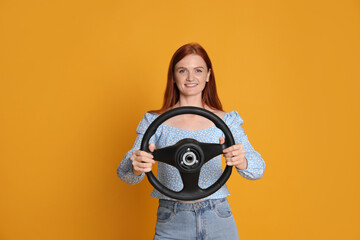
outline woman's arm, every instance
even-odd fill
[[[238,168],[236,168],[240,175],[247,179],[254,180],[262,178],[263,175],[265,170],[265,163],[260,154],[254,150],[245,134],[242,134],[242,136],[240,136],[240,142],[243,146],[245,153],[245,157],[247,161],[247,168],[242,170]]]
[[[139,156],[142,151],[139,151],[142,139],[145,132],[147,128],[150,124],[156,117],[154,114],[146,113],[143,118],[140,122],[138,126],[136,131],[138,135],[133,146],[130,151],[128,151],[123,159],[118,166],[117,170],[117,174],[121,180],[129,184],[136,184],[142,181],[144,177],[144,172],[139,172],[140,168],[139,164],[143,164],[138,160],[143,156]],[[137,170],[134,171],[133,166],[133,160],[135,163]],[[149,142],[153,142],[156,140],[152,137]],[[149,155],[146,152],[145,154]],[[147,171],[146,169],[143,171]],[[137,153],[139,154],[132,154]]]
[[[140,148],[140,145],[142,140],[143,134],[138,134],[134,144],[131,150],[127,152],[124,158],[120,163],[118,166],[117,170],[117,174],[120,179],[125,182],[129,184],[136,184],[142,181],[144,177],[144,173],[143,173],[139,175],[134,174],[132,164],[132,160],[131,162],[130,158],[132,155],[133,151],[134,151]]]
[[[233,116],[229,125],[230,129],[232,132],[236,143],[240,143],[242,146],[244,151],[244,155],[247,162],[247,168],[243,169],[236,168],[240,175],[247,179],[254,180],[262,178],[265,170],[265,163],[260,154],[256,152],[250,143],[247,136],[244,130],[241,126],[244,122],[237,112],[233,111]]]

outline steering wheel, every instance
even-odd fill
[[[230,176],[232,171],[232,166],[227,166],[218,180],[212,185],[205,189],[200,188],[198,185],[201,167],[210,160],[216,156],[222,154],[224,149],[235,144],[233,136],[229,128],[218,116],[207,110],[196,107],[179,107],[168,111],[158,117],[150,124],[143,137],[141,144],[140,150],[153,154],[154,160],[168,164],[178,169],[184,186],[182,190],[178,192],[172,190],[161,184],[151,171],[146,173],[149,181],[159,192],[171,198],[181,200],[197,200],[208,196],[220,189],[226,182]],[[183,139],[171,146],[166,147],[154,150],[152,153],[149,150],[149,141],[151,137],[156,131],[159,126],[165,121],[170,118],[181,114],[194,114],[202,116],[212,121],[225,135],[225,140],[224,144],[206,143],[199,142],[194,139],[188,138]]]

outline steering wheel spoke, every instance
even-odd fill
[[[180,192],[187,193],[191,193],[198,192],[200,189],[198,185],[200,173],[200,169],[199,171],[193,172],[191,173],[180,171],[180,173],[183,183],[184,186],[182,191]]]
[[[175,159],[174,152],[176,151],[176,147],[174,146],[168,146],[168,147],[157,149],[156,148],[152,154],[154,158],[154,160],[165,163],[167,164],[175,167]]]
[[[208,161],[217,156],[223,153],[223,149],[225,149],[225,146],[222,144],[208,143],[204,143],[200,142],[199,145],[201,148],[204,154],[204,163],[208,162]]]

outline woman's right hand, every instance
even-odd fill
[[[132,157],[131,155],[130,159],[132,162],[133,169],[133,173],[136,175],[139,175],[143,173],[144,172],[149,172],[152,170],[152,166],[155,162],[153,159],[153,155],[147,152],[140,150],[136,150],[132,152]],[[153,152],[155,148],[155,144],[151,144],[149,145],[149,149],[152,153]]]

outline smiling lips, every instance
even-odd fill
[[[190,88],[193,87],[197,86],[199,84],[193,83],[191,84],[185,84],[185,86]]]

